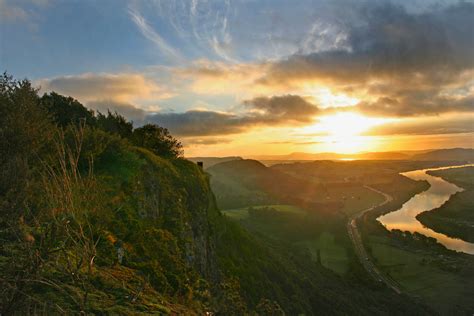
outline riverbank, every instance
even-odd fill
[[[474,244],[474,167],[461,168],[433,171],[429,171],[428,174],[442,178],[449,182],[453,183],[465,190],[457,193],[448,200],[448,201],[438,208],[430,211],[423,212],[416,217],[422,224],[438,232],[440,232],[452,238],[458,238]]]
[[[444,167],[433,169],[423,169],[402,173],[402,175],[416,181],[427,181],[430,186],[427,190],[414,196],[397,210],[383,215],[377,218],[388,230],[394,230],[396,229],[413,233],[419,233],[425,236],[433,238],[448,249],[464,252],[470,254],[474,254],[474,244],[460,239],[450,237],[440,232],[435,231],[423,225],[416,217],[423,212],[432,210],[438,208],[448,201],[456,193],[463,191],[463,189],[438,177],[427,174],[427,171],[436,170],[444,170],[452,167]],[[452,168],[460,168],[460,166],[456,166]]]

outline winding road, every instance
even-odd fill
[[[355,251],[360,261],[363,266],[372,277],[376,280],[380,282],[384,282],[387,286],[399,294],[401,293],[397,283],[393,280],[380,271],[376,266],[371,260],[366,251],[362,242],[361,236],[359,231],[357,227],[357,219],[361,217],[363,214],[376,208],[384,205],[392,201],[393,199],[391,196],[383,192],[369,186],[365,185],[364,187],[375,192],[380,194],[384,196],[384,201],[379,204],[363,210],[357,213],[352,215],[349,219],[347,225],[347,230],[350,238],[354,246]]]

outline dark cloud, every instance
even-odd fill
[[[240,115],[229,113],[204,110],[192,110],[181,113],[159,113],[147,116],[146,121],[158,124],[167,128],[176,135],[191,136],[221,135],[238,133],[252,127],[261,126],[294,125],[299,125],[313,121],[315,116],[319,111],[317,107],[303,99],[302,97],[293,95],[283,95],[285,96],[262,97],[244,101],[243,104],[247,111]]]
[[[464,2],[429,13],[417,14],[410,14],[403,7],[390,4],[379,5],[372,7],[365,7],[362,13],[362,18],[366,23],[350,28],[348,38],[350,50],[336,50],[321,52],[305,55],[294,55],[285,60],[274,64],[268,74],[260,80],[264,83],[292,82],[292,80],[319,79],[345,83],[363,80],[386,78],[406,78],[415,75],[416,79],[423,75],[426,80],[439,80],[444,81],[464,70],[474,67],[474,42],[473,38],[474,20],[474,4]]]
[[[147,122],[154,123],[167,128],[175,135],[186,136],[195,136],[218,135],[231,134],[241,132],[244,128],[246,124],[243,118],[233,114],[211,111],[191,110],[183,113],[158,113],[147,117]]]
[[[432,115],[436,115],[448,112],[470,112],[474,111],[474,95],[458,98],[442,96],[436,95],[436,92],[432,92],[434,96],[423,93],[412,92],[413,93],[396,97],[381,97],[373,102],[362,102],[357,105],[356,109],[365,114],[379,116],[393,116],[398,117],[409,116]]]
[[[313,117],[320,111],[314,104],[310,103],[301,97],[296,95],[285,95],[283,96],[263,97],[259,97],[249,100],[243,102],[245,106],[260,113],[261,119],[270,121],[281,122],[279,121],[288,122],[309,122],[313,121]]]

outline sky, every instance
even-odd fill
[[[185,156],[208,156],[280,154],[295,152],[336,152],[343,153],[461,147],[474,148],[474,1],[400,0],[396,1],[372,0],[288,0],[194,0],[184,1],[158,0],[136,1],[106,0],[0,0],[0,69],[20,78],[29,78],[44,93],[53,91],[76,98],[89,108],[100,111],[115,111],[134,121],[136,127],[150,122],[167,128],[184,144]]]

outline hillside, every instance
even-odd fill
[[[210,168],[206,171],[211,175],[211,186],[216,196],[218,205],[223,209],[244,207],[248,206],[283,203],[292,204],[301,199],[302,201],[306,199],[308,195],[317,190],[316,186],[308,181],[298,179],[274,169],[269,168],[255,160],[248,159],[221,163]]]

